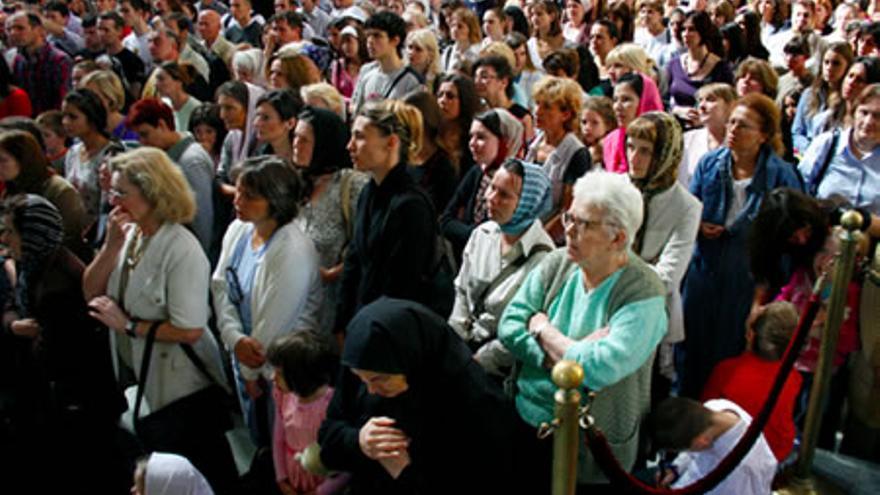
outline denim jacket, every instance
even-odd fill
[[[727,147],[721,147],[704,155],[698,165],[690,185],[690,190],[703,204],[702,221],[724,226],[728,210],[733,198],[732,167],[732,153]],[[726,229],[730,234],[737,234],[740,230],[749,228],[757,214],[764,196],[768,192],[778,187],[790,187],[802,191],[802,187],[793,167],[776,155],[768,145],[764,145],[759,153],[757,164],[751,183],[747,186],[747,198],[745,206],[738,214],[732,225]]]

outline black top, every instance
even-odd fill
[[[503,489],[511,477],[511,431],[515,415],[513,408],[482,369],[471,357],[470,351],[444,320],[425,307],[409,301],[381,298],[362,309],[349,324],[341,369],[334,395],[319,433],[322,463],[328,468],[352,473],[351,489],[353,494],[514,493]],[[412,463],[394,481],[377,461],[367,458],[360,449],[358,439],[360,429],[371,417],[388,416],[410,439],[409,452]],[[408,389],[396,397],[386,398],[370,394],[360,379],[351,372],[351,368],[406,375]]]
[[[418,185],[427,192],[433,203],[436,212],[446,207],[456,188],[457,180],[456,173],[448,154],[440,148],[424,163],[419,166],[409,166],[408,171]]]
[[[141,58],[127,48],[123,48],[121,51],[113,56],[120,63],[123,72],[122,76],[130,83],[143,83],[146,78],[145,66]]]
[[[477,193],[482,176],[482,169],[478,164],[470,168],[465,174],[447,205],[440,219],[440,223],[443,235],[452,245],[457,259],[460,259],[465,246],[475,226],[474,221],[474,210]]]
[[[398,297],[425,302],[429,295],[427,280],[431,270],[438,230],[435,212],[426,193],[420,190],[406,170],[406,164],[398,164],[387,175],[380,185],[372,179],[363,189],[358,199],[352,243],[345,259],[337,310],[338,328],[345,326],[358,310],[381,296]]]

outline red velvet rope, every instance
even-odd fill
[[[739,464],[755,443],[765,426],[807,337],[811,326],[820,306],[819,287],[812,294],[801,317],[795,334],[789,344],[774,382],[764,406],[731,452],[704,478],[685,487],[676,489],[661,488],[646,484],[631,475],[623,468],[615,457],[604,434],[594,425],[586,429],[586,443],[600,468],[615,487],[626,493],[661,495],[692,495],[701,494],[713,489],[727,477]]]

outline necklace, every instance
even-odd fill
[[[706,53],[700,62],[696,70],[692,72],[689,69],[688,65],[692,60],[688,53],[688,63],[685,67],[688,77],[691,78],[700,73],[704,66],[711,53],[708,49]]]
[[[126,254],[125,261],[129,268],[133,270],[142,259],[152,237],[150,236],[143,236],[142,232],[139,228],[136,237],[129,245]]]

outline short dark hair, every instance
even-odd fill
[[[10,116],[0,119],[0,131],[13,130],[18,130],[26,132],[33,136],[39,144],[41,149],[45,150],[45,145],[43,137],[38,125],[34,120],[28,117],[20,116]]]
[[[150,7],[146,0],[119,0],[119,4],[127,3],[135,10],[141,12],[148,12],[150,9]]]
[[[247,86],[244,82],[232,80],[234,81],[228,81],[219,86],[216,92],[217,97],[224,96],[234,99],[240,103],[244,108],[248,107],[249,92]]]
[[[491,67],[496,73],[498,79],[507,79],[508,83],[505,92],[508,97],[512,97],[514,93],[513,74],[513,70],[507,58],[500,55],[486,55],[479,58],[474,64],[472,70],[472,74],[475,74],[478,69],[483,66]]]
[[[700,403],[690,398],[678,397],[669,397],[660,403],[648,417],[646,421],[649,433],[653,441],[653,447],[659,449],[668,449],[678,451],[689,450],[694,440],[701,434],[708,429],[711,424],[712,412]]]
[[[44,8],[44,12],[56,12],[66,17],[69,16],[70,12],[68,6],[63,2],[59,0],[51,0],[46,4]]]
[[[266,199],[269,207],[269,214],[277,223],[279,227],[287,224],[297,216],[304,186],[303,182],[297,170],[288,160],[274,155],[268,155],[249,158],[234,168],[230,175],[236,178],[248,192]]]
[[[615,23],[606,18],[601,18],[593,23],[604,27],[607,31],[610,37],[615,39],[619,43],[622,41],[620,31]]]
[[[84,28],[89,28],[96,27],[98,22],[98,17],[96,14],[88,13],[83,16],[81,20],[81,26]]]
[[[300,397],[310,397],[323,386],[333,383],[338,369],[339,357],[328,338],[310,330],[298,331],[278,337],[270,344],[267,353],[267,359],[270,364],[281,369],[284,380],[291,391]]]
[[[386,33],[390,39],[397,37],[399,41],[397,47],[398,54],[401,53],[407,33],[406,28],[406,22],[400,16],[393,12],[389,11],[380,11],[368,18],[365,24],[365,29],[374,29],[382,31]]]
[[[797,55],[802,55],[808,57],[810,57],[811,49],[806,35],[795,35],[784,45],[783,50],[784,54]]]
[[[172,23],[177,26],[178,30],[181,32],[190,32],[192,29],[192,20],[185,14],[181,12],[170,12],[164,16],[164,21],[170,24]]]
[[[287,24],[292,28],[304,29],[304,19],[300,14],[292,10],[288,10],[274,14],[269,20],[270,23],[281,21]]]
[[[108,20],[112,21],[117,29],[122,29],[125,25],[125,21],[119,13],[115,11],[107,11],[109,12],[104,12],[99,15],[99,20]]]
[[[567,77],[574,78],[579,74],[580,64],[579,56],[576,50],[567,48],[563,48],[552,52],[545,57],[542,63],[544,69],[549,75],[561,70]]]
[[[173,110],[159,98],[145,98],[135,102],[131,107],[128,113],[126,123],[129,128],[133,128],[145,124],[155,127],[158,127],[160,121],[165,123],[169,130],[175,130],[175,124]]]

